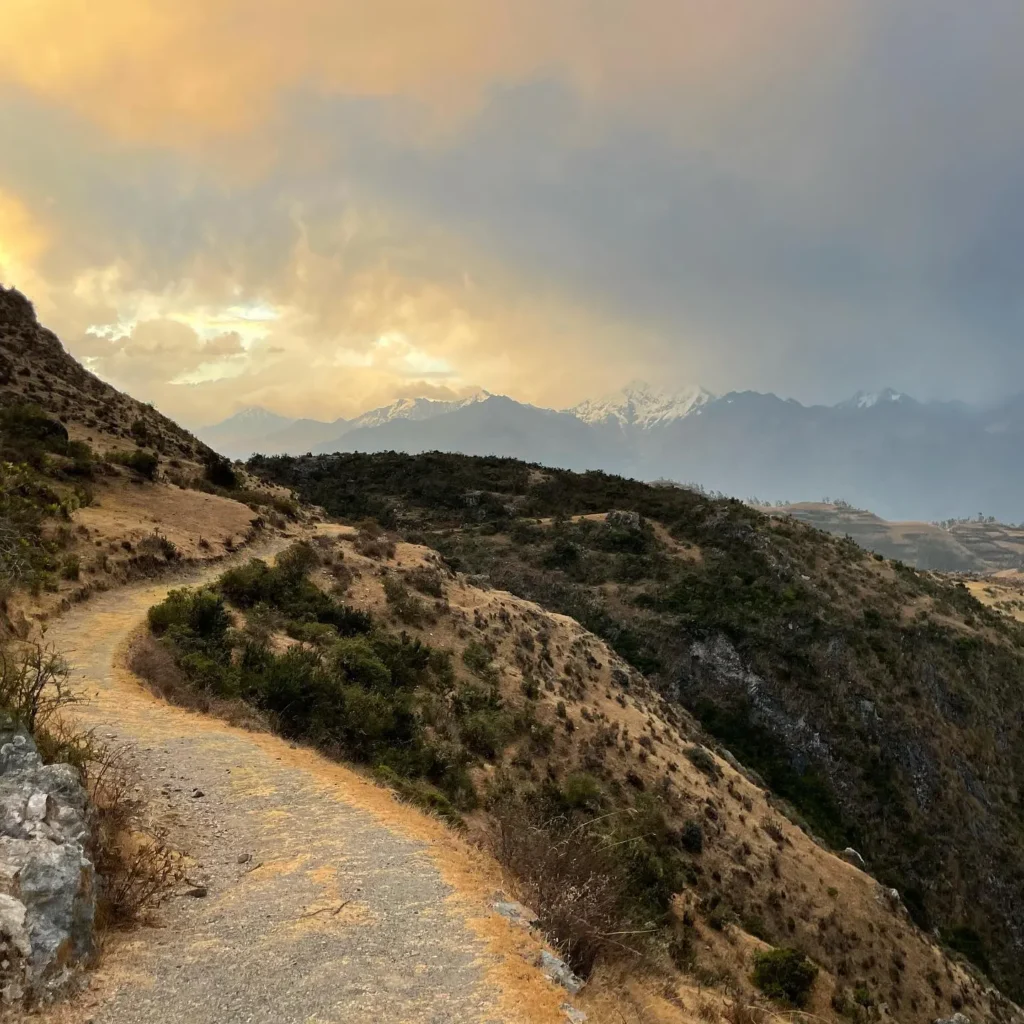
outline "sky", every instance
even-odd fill
[[[665,389],[700,383],[716,392],[751,388],[820,403],[887,386],[921,397],[992,401],[1024,387],[1024,6],[1015,0],[324,0],[3,0],[0,45],[0,282],[22,289],[73,354],[104,378],[190,424],[212,423],[245,406],[261,405],[288,416],[346,417],[404,396],[454,397],[479,388],[561,408],[642,377]]]

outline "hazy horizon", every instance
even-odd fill
[[[404,400],[426,399],[430,401],[456,401],[482,393],[489,397],[508,398],[519,403],[562,412],[570,412],[576,406],[541,406],[513,395],[470,386],[465,392],[450,399],[427,395],[405,395],[379,405],[362,408],[347,416],[341,414],[318,417],[288,414],[261,403],[241,405],[209,422],[183,420],[183,425],[202,428],[216,426],[246,412],[257,411],[269,413],[287,420],[297,421],[306,419],[329,423],[339,419],[356,419],[367,413],[385,408]],[[732,393],[739,393],[741,389],[729,389],[722,392],[712,392],[699,384],[673,388],[662,388],[639,379],[632,379],[622,386],[584,399],[598,401],[614,398],[630,388],[645,386],[655,395],[669,397],[694,389],[706,391],[716,400]],[[761,392],[756,389],[742,389],[759,394],[772,394],[784,401],[793,400],[807,407],[821,406],[828,407],[863,396],[877,395],[896,390],[884,387],[852,392],[837,402],[813,401],[802,401],[795,396],[773,392]],[[954,396],[928,399],[923,401],[964,405],[971,409],[982,411],[1024,392],[1008,392],[999,399],[968,402]],[[895,392],[906,398],[922,401],[918,396],[910,393]]]

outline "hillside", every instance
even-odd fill
[[[729,999],[748,1005],[763,1001],[750,970],[773,947],[800,949],[821,969],[801,1007],[824,1019],[932,1019],[962,1008],[975,1018],[1011,1020],[1016,1011],[912,924],[900,900],[859,868],[823,850],[785,818],[775,797],[710,747],[694,718],[653,691],[643,676],[575,621],[446,568],[436,552],[363,525],[292,548],[271,568],[258,560],[226,574],[209,589],[174,593],[150,612],[152,635],[134,651],[133,665],[165,697],[236,719],[255,714],[289,740],[311,742],[328,755],[363,763],[408,799],[442,815],[501,859],[519,896],[539,914],[540,926],[591,984],[574,1002],[604,1021],[600,1006],[638,966],[647,983],[652,1022],[727,1012]]]
[[[994,572],[1024,568],[1024,528],[979,519],[954,522],[947,527],[921,522],[892,522],[884,520],[868,511],[835,504],[804,502],[763,508],[764,513],[771,515],[785,513],[824,531],[840,536],[849,536],[864,548],[908,563],[916,568],[950,572]]]
[[[771,518],[735,501],[718,501],[678,488],[654,487],[598,473],[578,475],[507,460],[436,455],[413,458],[396,454],[253,459],[249,468],[344,517],[374,516],[441,552],[451,566],[580,621],[647,677],[668,702],[692,711],[710,733],[797,809],[811,830],[833,847],[855,846],[879,880],[898,889],[913,917],[983,968],[1011,995],[1024,992],[1021,967],[1024,938],[1024,719],[1024,633],[1017,623],[976,601],[964,586],[888,561],[790,518]],[[592,519],[615,509],[627,513],[610,524]]]
[[[0,288],[0,637],[11,634],[26,638],[67,606],[136,578],[156,575],[188,564],[220,558],[266,532],[281,532],[301,514],[284,491],[248,480],[226,460],[168,418],[96,378],[69,355],[54,334],[38,323],[32,305],[19,291]]]
[[[122,393],[87,371],[65,351],[57,336],[39,324],[31,303],[19,291],[0,286],[0,399],[7,405],[20,402],[41,404],[65,425],[72,440],[87,440],[91,437],[111,438],[131,446],[140,445],[153,448],[167,457],[201,462],[214,454],[211,449],[175,423],[152,408]]]

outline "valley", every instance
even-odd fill
[[[786,514],[834,535],[850,537],[863,548],[906,563],[918,569],[955,573],[985,574],[1024,570],[1024,529],[988,520],[984,517],[950,522],[943,525],[921,522],[888,522],[868,511],[844,505],[804,502],[760,507],[768,515]]]

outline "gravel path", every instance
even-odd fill
[[[407,822],[419,816],[348,771],[274,737],[248,733],[160,702],[116,664],[129,636],[170,587],[165,583],[132,587],[101,595],[51,624],[46,638],[65,652],[88,699],[80,715],[106,741],[132,743],[143,783],[152,791],[156,815],[198,863],[195,871],[207,894],[176,898],[160,915],[160,927],[146,927],[115,943],[101,972],[85,1018],[99,1024],[243,1024],[343,1024],[559,1021],[559,995],[525,960],[513,937],[503,944],[488,940],[502,931],[477,892],[475,903],[446,883],[426,841]],[[197,575],[192,582],[223,572],[221,565]],[[424,821],[427,839],[441,827]]]

